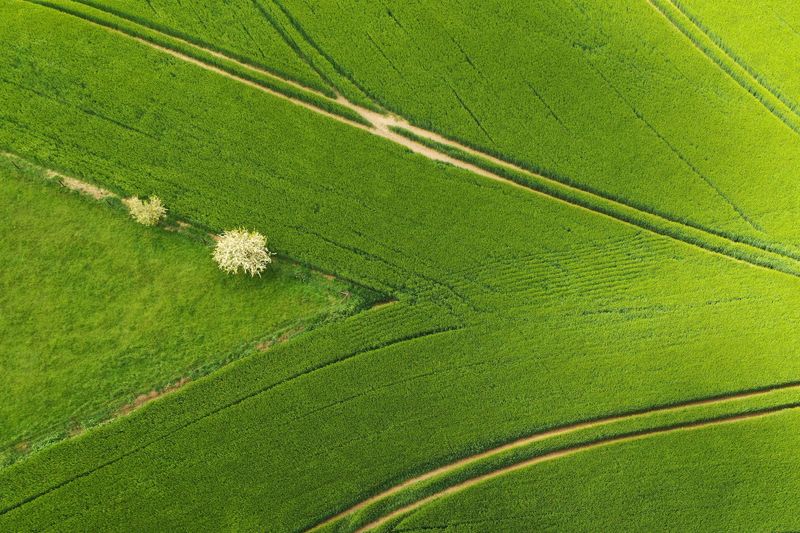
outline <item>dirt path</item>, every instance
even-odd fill
[[[435,500],[461,492],[486,481],[545,462],[573,455],[582,452],[606,446],[639,440],[657,435],[699,429],[751,419],[761,418],[787,410],[800,408],[800,404],[794,404],[733,416],[723,417],[680,425],[653,429],[633,435],[624,435],[612,437],[551,452],[472,478],[400,508],[357,529],[355,533],[360,533],[372,530],[385,524],[390,521],[420,508]]]
[[[800,278],[800,262],[787,254],[768,249],[767,245],[760,245],[734,240],[722,235],[628,205],[538,174],[461,144],[436,133],[412,125],[406,120],[397,116],[380,114],[353,103],[340,95],[334,100],[321,95],[321,98],[337,103],[357,113],[372,126],[366,126],[321,108],[313,104],[259,84],[179,51],[152,42],[127,32],[69,11],[33,0],[26,0],[38,6],[53,9],[109,31],[129,38],[158,51],[330,118],[388,140],[428,159],[445,163],[495,181],[521,189],[559,203],[679,241],[702,250],[760,268],[765,268]],[[393,126],[403,128],[420,137],[464,152],[488,162],[524,175],[548,190],[558,189],[558,194],[549,193],[534,187],[522,184],[496,173],[444,153],[392,131]],[[203,54],[209,54],[236,64],[241,67],[308,91],[305,87],[267,71],[230,58],[222,54],[154,30],[146,28],[151,32],[160,34],[165,40],[174,40]],[[122,19],[133,25],[137,22],[127,19]],[[121,17],[98,10],[108,16]],[[322,94],[311,90],[316,95]]]
[[[375,495],[335,515],[312,527],[307,531],[314,531],[348,516],[375,503],[390,497],[412,486],[441,475],[453,472],[461,468],[504,453],[512,450],[521,448],[540,441],[577,432],[581,430],[599,427],[620,421],[633,420],[661,413],[668,413],[687,408],[722,404],[771,394],[777,391],[796,389],[800,391],[800,382],[761,390],[738,393],[722,397],[701,399],[663,407],[658,407],[635,413],[608,417],[570,425],[530,435],[491,449],[461,459],[405,481],[393,487]],[[572,451],[566,450],[548,457],[552,459],[591,447],[586,445],[579,445]],[[505,472],[520,468],[515,465],[496,472]],[[535,464],[542,461],[541,456],[525,463]],[[440,495],[449,494],[448,489]],[[433,497],[421,501],[429,502]],[[486,476],[495,476],[494,472]],[[469,484],[462,488],[466,488],[474,483]],[[418,506],[416,501],[412,506]]]
[[[49,169],[43,169],[37,165],[28,161],[21,157],[9,152],[0,152],[0,156],[13,161],[18,161],[22,163],[40,168],[43,175],[46,179],[58,181],[63,187],[91,197],[97,200],[101,200],[107,198],[118,197],[114,193],[100,187],[73,177],[64,175]]]

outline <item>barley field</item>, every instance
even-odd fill
[[[800,529],[800,410],[800,118],[797,76],[799,9],[787,0],[744,2],[697,0],[378,1],[262,0],[181,3],[164,0],[0,0],[0,400],[0,531],[787,531]],[[254,253],[231,243],[231,261],[263,261],[223,272],[214,262],[225,236],[257,235]],[[163,202],[167,214],[144,227],[128,211],[132,198]]]

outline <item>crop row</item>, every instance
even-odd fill
[[[618,529],[621,520],[633,530],[663,531],[668,530],[715,531],[722,529],[792,531],[800,528],[800,519],[796,511],[800,503],[800,478],[786,473],[796,471],[800,466],[795,450],[799,444],[800,412],[795,409],[765,417],[691,430],[678,431],[565,457],[512,473],[433,504],[376,531],[423,531],[434,527],[463,532],[499,529],[517,530],[554,527],[569,530]]]
[[[282,77],[299,82],[317,90],[331,95],[331,85],[308,65],[287,45],[277,28],[261,17],[257,4],[253,2],[238,2],[220,5],[210,3],[197,5],[190,9],[185,9],[172,2],[161,0],[152,0],[148,3],[132,0],[125,0],[109,3],[92,0],[71,0],[58,4],[80,12],[92,12],[80,7],[90,8],[134,22],[161,33],[165,33],[204,48],[213,50],[231,58],[274,73]]]
[[[671,0],[651,0],[653,5],[682,33],[703,53],[760,102],[774,115],[789,128],[800,136],[800,125],[794,104],[787,99],[779,92],[770,88],[768,84],[740,58],[731,52],[717,36],[707,30],[696,18],[691,16],[679,3]]]
[[[658,214],[628,206],[623,203],[563,184],[563,180],[549,178],[535,173],[526,173],[503,166],[457,148],[424,138],[402,128],[395,128],[396,132],[419,143],[430,147],[500,176],[562,201],[606,215],[610,217],[707,250],[791,275],[800,277],[799,255],[793,250],[757,239],[695,226],[684,221],[673,221]]]
[[[176,214],[210,230],[243,225],[269,235],[271,249],[389,294],[400,302],[313,331],[272,351],[233,364],[128,417],[48,449],[0,473],[0,529],[81,528],[179,528],[190,521],[199,529],[299,529],[410,477],[456,459],[542,429],[579,420],[788,381],[798,374],[796,323],[800,320],[796,279],[729,259],[564,203],[411,154],[392,143],[185,62],[166,60],[164,54],[81,20],[28,3],[9,2],[0,6],[0,68],[5,106],[0,124],[0,149],[15,151],[52,168],[130,195],[159,195]],[[539,295],[517,290],[530,265],[519,257],[555,258],[542,264],[529,284],[543,288]],[[628,241],[645,260],[623,262]],[[582,264],[557,259],[570,256],[586,258]],[[72,53],[64,54],[62,42],[70,42]]]
[[[700,220],[692,214],[680,210],[676,211],[660,202],[649,202],[630,196],[629,191],[614,192],[603,186],[598,187],[585,181],[582,176],[577,179],[568,174],[554,170],[541,163],[533,164],[529,161],[516,159],[513,155],[504,155],[495,148],[488,148],[486,152],[501,158],[510,159],[520,166],[542,174],[546,174],[559,181],[592,193],[677,222],[720,235],[731,240],[744,242],[767,250],[786,255],[797,255],[793,245],[784,243],[779,239],[765,237],[761,231],[754,232],[747,230],[742,231],[742,227],[731,226],[727,223],[722,224]],[[281,25],[275,22],[277,28],[290,27],[301,33],[293,41],[291,37],[285,37],[292,43],[306,42],[314,44],[316,50],[327,59],[329,64],[336,64],[335,60],[323,51],[311,38],[298,21],[279,1],[276,5],[281,9],[270,8],[273,13],[281,14],[289,20]],[[690,164],[687,168],[696,174],[693,185],[702,184],[704,180],[711,180],[708,176],[698,174],[701,170]],[[676,186],[676,170],[672,170],[670,178],[662,183],[671,185],[672,189],[686,191],[682,186]],[[719,197],[714,201],[721,200],[742,213],[742,209],[733,202],[729,194],[724,197]],[[546,103],[541,94],[536,92],[537,97],[544,103],[549,112],[553,114],[552,106]],[[605,82],[609,81],[605,74],[601,73],[597,66],[591,65]],[[727,218],[740,218],[732,210],[726,217],[720,214],[721,220]],[[677,154],[677,148],[668,142],[667,147]],[[752,225],[749,216],[740,221]],[[699,196],[710,193],[715,194],[711,187]],[[641,113],[632,108],[637,117],[642,121]],[[686,157],[682,153],[677,161],[686,161]],[[618,177],[620,167],[616,167],[614,177]],[[664,141],[663,134],[656,132],[659,138]],[[654,168],[651,159],[648,165],[650,169]],[[348,77],[352,78],[353,73],[345,72]],[[261,7],[262,11],[274,4],[270,2],[267,8]],[[640,148],[643,144],[639,142],[635,145]],[[468,144],[474,144],[467,140],[461,139]],[[651,127],[650,121],[644,121]],[[699,194],[691,194],[693,198]],[[710,209],[702,209],[704,213]],[[618,95],[622,94],[615,88]],[[450,129],[451,137],[454,130]],[[392,17],[396,18],[395,14],[391,13]]]
[[[717,403],[669,407],[612,419],[606,422],[601,420],[571,429],[567,427],[563,433],[556,432],[551,436],[541,434],[543,438],[489,455],[471,458],[462,464],[454,464],[454,468],[420,480],[354,511],[319,525],[314,531],[344,532],[360,530],[368,524],[380,522],[397,524],[412,510],[423,513],[438,497],[445,496],[451,499],[455,492],[482,490],[469,486],[475,480],[485,480],[510,475],[522,465],[552,455],[557,461],[561,452],[590,450],[593,445],[613,445],[636,438],[650,438],[661,433],[728,421],[734,422],[743,417],[758,417],[800,407],[797,385],[788,387],[737,400],[733,398]],[[527,469],[537,469],[539,465],[530,465]]]
[[[725,41],[691,10],[687,6],[686,1],[676,0],[670,0],[673,5],[698,28],[704,33],[721,49],[764,88],[778,99],[797,116],[793,117],[795,124],[800,115],[800,107],[797,102],[786,94],[783,89],[776,86],[763,74],[754,68],[742,55],[731,48]],[[743,30],[748,34],[754,33],[752,25],[752,17],[747,24],[723,27],[738,37]],[[763,30],[762,36],[776,34],[782,18],[778,12],[772,26]],[[792,82],[782,78],[795,75],[791,72],[779,71],[775,73],[782,82]],[[772,40],[762,38],[756,39],[747,39],[751,43],[758,46]],[[783,49],[778,55],[778,59],[790,53],[787,49],[787,43],[782,42]],[[762,24],[770,19],[766,17],[756,17],[755,20]],[[749,9],[749,6],[735,5],[736,10]],[[791,90],[792,84],[786,88]],[[758,97],[764,99],[763,94]]]
[[[322,95],[298,87],[289,80],[284,80],[266,71],[261,71],[259,66],[253,67],[236,59],[222,56],[212,49],[207,49],[198,44],[182,40],[183,36],[176,38],[148,27],[85,5],[67,0],[26,0],[94,23],[173,51],[192,59],[196,59],[212,67],[216,67],[241,79],[248,81],[296,100],[310,104],[315,107],[342,117],[353,122],[368,125],[360,115],[332,100],[335,94],[329,90],[322,89]]]
[[[505,16],[496,15],[493,3],[478,5],[479,14],[467,9],[443,12],[425,4],[403,4],[388,11],[378,4],[361,8],[323,2],[283,1],[310,35],[343,65],[378,103],[419,125],[532,170],[563,177],[584,188],[672,218],[750,238],[758,238],[794,247],[797,237],[789,217],[775,215],[760,221],[762,211],[794,209],[785,199],[784,187],[796,187],[789,178],[800,157],[793,135],[779,124],[687,43],[645,2],[610,6],[605,2],[586,2],[584,12],[553,5],[532,11],[526,2],[504,3]],[[767,236],[751,228],[724,199],[762,225]],[[759,154],[788,152],[787,160],[771,161]],[[704,116],[703,128],[697,128],[697,116]],[[677,76],[673,64],[683,65]],[[351,16],[338,16],[339,10],[347,11]],[[703,180],[715,183],[721,194]]]

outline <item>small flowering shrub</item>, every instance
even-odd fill
[[[147,201],[143,201],[137,197],[128,198],[123,201],[128,208],[131,215],[137,222],[147,226],[155,226],[159,221],[165,217],[167,210],[163,205],[159,197],[154,196]]]
[[[243,229],[225,231],[217,242],[213,254],[214,259],[222,270],[230,274],[235,274],[242,271],[252,276],[260,275],[272,261],[271,257],[272,253],[268,251],[266,237],[257,232],[250,232]]]

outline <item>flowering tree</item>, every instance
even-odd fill
[[[266,237],[257,232],[250,232],[243,229],[225,231],[217,242],[213,254],[214,259],[222,270],[230,274],[236,274],[240,270],[252,276],[260,275],[272,261],[271,257],[272,253],[268,251]]]
[[[143,201],[137,197],[128,198],[123,201],[128,208],[131,215],[137,222],[147,226],[155,226],[159,221],[165,217],[167,210],[163,205],[159,197],[153,196],[147,201]]]

